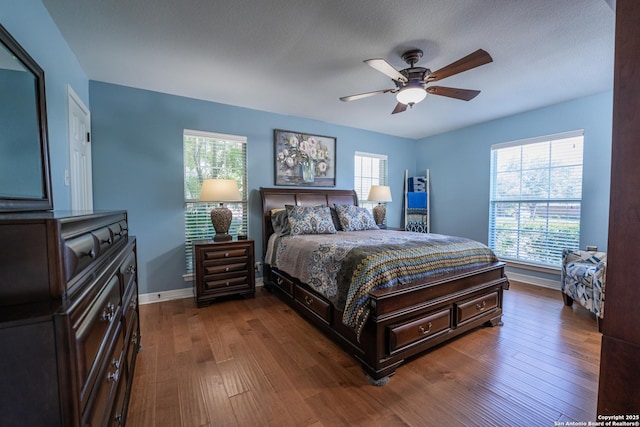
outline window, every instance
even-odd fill
[[[528,264],[556,267],[561,265],[562,248],[579,248],[580,233],[583,157],[583,130],[561,134],[494,145],[491,149],[491,164],[489,245],[501,259],[518,261]]]
[[[184,164],[185,239],[185,247],[186,269],[187,274],[193,274],[192,241],[200,239],[209,239],[216,233],[213,229],[210,217],[210,210],[216,207],[216,203],[206,202],[199,202],[199,195],[203,180],[209,178],[236,179],[243,201],[238,203],[228,203],[224,205],[233,212],[233,218],[229,233],[236,236],[242,229],[246,234],[247,228],[248,205],[247,200],[247,179],[246,175],[247,163],[246,137],[212,133],[189,130],[185,130],[183,134]]]
[[[367,202],[369,192],[371,185],[387,185],[387,156],[361,152],[355,152],[354,187],[358,197],[359,205],[367,208],[370,210],[377,204],[374,202]]]

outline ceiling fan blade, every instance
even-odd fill
[[[341,97],[339,99],[344,102],[356,100],[372,96],[378,94],[384,93],[395,92],[398,90],[396,89],[384,89],[386,90],[381,90],[353,95]]]
[[[375,59],[370,59],[363,61],[370,66],[388,76],[395,81],[407,82],[409,80],[397,70],[385,60],[381,58]]]
[[[406,110],[408,106],[409,105],[398,102],[391,114],[394,114],[406,111]]]
[[[426,89],[429,94],[437,95],[468,101],[476,97],[480,92],[479,90],[472,90],[455,88],[438,86],[431,86]]]
[[[493,61],[491,56],[487,52],[482,49],[478,49],[478,50],[436,71],[431,73],[425,78],[425,82],[433,82],[474,68],[491,62]]]

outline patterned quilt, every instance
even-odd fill
[[[496,262],[498,257],[486,246],[470,239],[441,235],[385,230],[369,230],[318,235],[271,236],[264,262],[307,284],[328,299],[343,312],[343,323],[354,329],[358,338],[370,313],[369,291],[410,283],[416,280],[447,274],[468,268]]]

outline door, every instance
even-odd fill
[[[72,88],[68,85],[68,108],[69,130],[70,163],[69,182],[70,188],[71,210],[93,210],[92,183],[91,148],[90,117],[90,111],[75,93]]]

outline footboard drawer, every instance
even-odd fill
[[[451,311],[450,308],[399,324],[390,326],[389,331],[389,352],[391,354],[411,344],[427,340],[451,328]]]
[[[295,286],[295,301],[328,323],[330,322],[331,308],[329,303],[321,299],[310,292],[299,286]]]
[[[498,307],[499,299],[498,291],[497,291],[466,301],[456,304],[457,310],[457,325],[464,323],[476,317],[484,314],[497,308]]]

